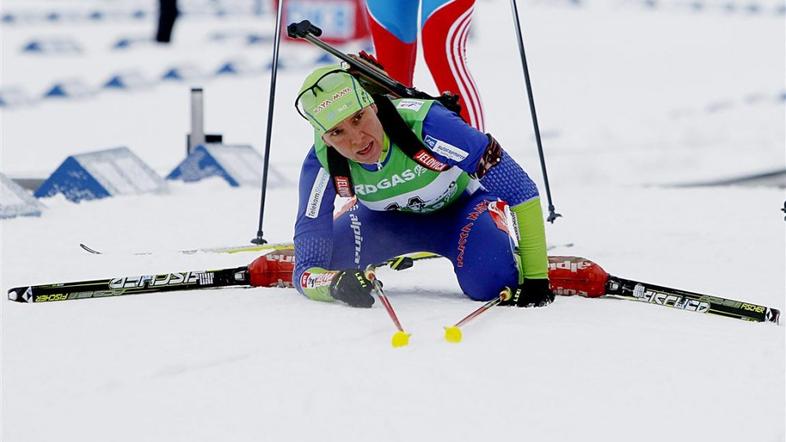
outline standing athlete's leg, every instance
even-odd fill
[[[375,49],[375,54],[377,59],[391,77],[406,85],[411,87],[417,52],[417,20],[419,5],[419,0],[367,0],[367,9],[369,17],[369,25]]]
[[[449,91],[459,95],[462,108],[461,115],[468,123],[479,130],[484,132],[484,117],[479,94],[466,64],[466,43],[474,6],[476,0],[423,0],[422,21],[422,37],[425,61],[440,92]]]

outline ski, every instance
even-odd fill
[[[293,249],[294,247],[292,243],[274,243],[258,245],[251,245],[231,246],[191,249],[184,249],[169,251],[147,251],[129,252],[129,253],[113,251],[106,252],[90,247],[83,243],[78,244],[81,249],[89,253],[98,255],[117,254],[145,256],[146,255],[152,255],[158,253],[164,253],[185,254],[187,255],[201,253],[222,253],[229,254],[249,252],[262,252],[267,251]]]
[[[216,288],[235,286],[250,286],[250,278],[247,267],[239,267],[218,270],[192,271],[110,278],[106,279],[37,285],[13,288],[8,291],[8,300],[23,303],[36,303],[110,297],[175,291]]]
[[[606,285],[606,292],[605,297],[610,297],[660,305],[688,311],[715,315],[756,322],[768,322],[778,324],[781,312],[777,309],[751,303],[661,286],[609,275]]]
[[[183,249],[167,251],[139,251],[135,252],[109,251],[102,251],[91,247],[81,242],[79,245],[81,249],[91,254],[100,255],[131,255],[140,256],[153,255],[159,253],[185,254],[187,255],[203,253],[230,254],[252,252],[261,252],[287,250],[295,249],[293,243],[274,243],[259,245],[248,245],[232,246],[212,247],[192,249]],[[547,246],[549,251],[559,248],[570,248],[574,246],[574,243],[565,243]],[[437,255],[426,252],[420,252],[413,254],[401,255],[404,257],[416,255],[422,258],[426,255],[435,255],[431,257],[439,257]]]
[[[36,285],[17,287],[8,290],[8,300],[23,303],[37,303],[156,293],[184,290],[192,290],[231,287],[251,287],[247,266],[240,267],[216,270],[175,272],[151,275],[141,275],[109,278],[105,279]],[[415,261],[438,258],[441,256],[426,252],[417,252],[396,257],[381,263],[379,267],[388,265],[395,270],[403,270],[412,266]],[[265,250],[283,250],[292,249],[291,245],[284,244],[281,248],[270,247]]]
[[[191,271],[122,277],[94,280],[15,287],[8,291],[8,300],[23,303],[37,303],[168,292],[172,291],[206,289],[229,287],[250,287],[250,276],[246,266],[219,270]],[[746,302],[656,285],[609,275],[605,285],[606,293],[602,296],[665,306],[677,309],[756,322],[779,323],[780,313],[778,309]],[[397,271],[411,267],[414,261],[440,257],[432,253],[422,252],[394,258],[379,265],[388,265]]]

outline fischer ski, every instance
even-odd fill
[[[250,286],[250,277],[246,266],[228,269],[199,271],[192,271],[110,278],[106,279],[37,285],[13,288],[8,291],[8,300],[25,303],[36,303],[121,296],[172,291],[217,288],[235,286]]]
[[[768,322],[778,324],[781,312],[777,309],[755,304],[709,295],[655,285],[638,281],[625,279],[609,275],[606,285],[606,297],[618,298],[665,306],[683,310],[715,315],[756,322]]]
[[[156,293],[174,291],[206,289],[228,287],[252,287],[247,265],[242,267],[202,271],[191,271],[146,275],[142,275],[83,281],[25,286],[12,288],[8,292],[8,299],[15,302],[26,303],[36,303]],[[379,267],[388,265],[395,270],[403,270],[412,266],[414,261],[437,258],[441,256],[432,253],[418,252],[397,257],[381,263]],[[269,247],[264,250],[292,250],[292,245],[283,244],[278,248]],[[288,287],[283,283],[280,287]]]

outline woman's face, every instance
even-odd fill
[[[371,104],[352,115],[324,133],[321,137],[325,143],[337,149],[340,154],[349,159],[358,163],[369,164],[374,164],[379,161],[382,150],[384,135],[382,125],[377,116],[377,108],[375,104]]]

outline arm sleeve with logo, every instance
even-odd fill
[[[483,133],[465,123],[459,116],[446,108],[438,102],[434,102],[430,108],[423,122],[422,135],[423,142],[439,160],[451,166],[457,166],[468,173],[472,174],[477,170],[477,166],[488,144],[488,137]]]
[[[329,282],[333,273],[325,269],[329,264],[333,245],[332,236],[334,203],[336,195],[335,189],[329,175],[321,165],[312,147],[302,166],[299,182],[299,202],[294,235],[295,257],[295,269],[293,275],[293,282],[298,291],[311,299],[323,301],[332,301],[329,291]]]
[[[507,202],[516,216],[519,233],[519,255],[522,266],[521,277],[536,279],[547,278],[547,268],[548,264],[546,251],[545,230],[537,187],[528,175],[512,157],[502,150],[501,161],[489,170],[480,181],[484,188]],[[438,103],[434,103],[424,121],[423,132],[424,143],[436,154],[439,159],[451,165],[456,165],[468,173],[473,174],[478,170],[478,165],[489,143],[488,137],[467,124],[456,115]]]

